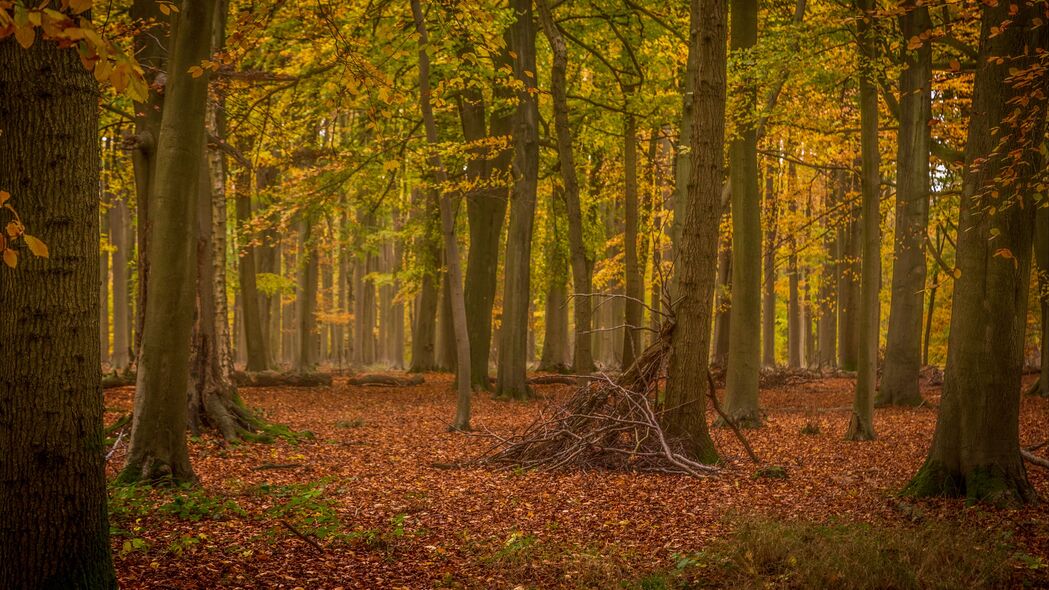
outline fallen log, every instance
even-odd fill
[[[136,385],[136,381],[137,377],[134,371],[115,372],[103,374],[101,378],[103,389],[107,389],[119,387],[132,386]]]
[[[409,375],[404,377],[393,375],[378,373],[373,374],[362,374],[351,378],[346,382],[350,385],[357,386],[403,387],[415,386],[425,384],[425,379],[420,375]]]
[[[283,386],[296,387],[317,387],[330,386],[332,382],[331,374],[316,372],[305,373],[295,372],[283,372],[272,371],[250,372],[235,371],[234,380],[238,386],[253,387],[279,387]]]

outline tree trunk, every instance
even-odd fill
[[[112,261],[113,291],[113,350],[112,363],[114,370],[126,370],[130,364],[131,352],[130,316],[128,278],[128,265],[130,261],[129,214],[126,199],[120,198],[115,201],[109,215],[110,240],[115,248]]]
[[[982,5],[981,47],[975,80],[967,142],[956,257],[960,274],[955,283],[944,383],[936,429],[928,457],[906,490],[915,495],[966,496],[970,501],[1035,502],[1038,496],[1028,481],[1019,446],[1019,392],[1022,377],[1024,320],[1029,296],[1030,264],[1035,216],[1033,179],[1043,170],[1044,160],[1038,151],[1044,140],[1049,74],[1037,64],[1049,45],[1044,3]],[[1013,69],[1035,72],[1017,81],[1010,79]],[[989,207],[997,208],[995,214],[985,214]],[[999,28],[1006,19],[1012,24]]]
[[[455,372],[457,364],[457,359],[452,307],[452,291],[447,270],[447,251],[445,251],[445,270],[442,276],[442,282],[440,296],[440,306],[438,311],[437,330],[437,343],[436,360],[440,371]]]
[[[546,0],[535,0],[544,32],[552,48],[551,87],[559,160],[568,224],[568,235],[572,276],[574,327],[575,333],[572,364],[574,373],[583,374],[592,372],[594,368],[591,331],[592,325],[592,302],[589,294],[593,291],[592,280],[593,257],[587,250],[584,235],[584,225],[573,148],[573,139],[568,114],[566,73],[567,65],[567,46],[560,32],[555,25]]]
[[[455,231],[454,205],[450,194],[444,187],[446,176],[440,156],[434,150],[427,158],[429,166],[437,179],[442,236],[445,249],[453,328],[455,336],[457,364],[456,378],[457,404],[452,430],[470,431],[471,395],[471,356],[463,288],[463,280]],[[419,35],[419,61],[420,105],[428,142],[433,150],[438,146],[437,129],[431,103],[429,55],[426,50],[429,44],[427,30],[419,0],[411,0],[411,7],[416,28]]]
[[[860,255],[859,251],[860,241],[858,200],[851,195],[840,227],[838,240],[839,250],[838,262],[840,270],[838,289],[838,347],[839,367],[846,371],[856,371],[858,362],[858,328],[860,291]]]
[[[725,411],[729,419],[744,427],[756,427],[761,425],[758,390],[761,361],[761,317],[762,295],[761,289],[762,269],[761,192],[759,186],[757,152],[757,132],[755,124],[740,120],[738,136],[730,145],[730,176],[732,208],[732,255],[731,298],[732,314],[729,330],[729,346],[726,378]],[[731,4],[731,49],[737,52],[749,52],[757,42],[758,0],[734,0]],[[741,90],[741,112],[753,113],[757,100],[757,85],[747,78],[753,73],[745,72]]]
[[[539,156],[538,149],[538,102],[536,90],[536,71],[535,30],[532,14],[532,0],[511,0],[510,5],[517,17],[511,28],[512,46],[517,56],[514,65],[515,76],[524,87],[518,91],[518,105],[514,123],[514,147],[513,184],[504,273],[503,312],[496,389],[496,393],[500,398],[525,399],[532,397],[532,393],[527,383],[527,342],[530,291],[531,248],[536,200]]]
[[[99,250],[99,279],[98,283],[99,311],[99,327],[100,363],[109,363],[110,359],[109,351],[110,347],[109,302],[110,281],[109,272],[109,258],[111,243],[111,237],[106,235],[107,247]],[[102,226],[100,214],[99,226]]]
[[[630,113],[625,115],[624,134],[625,215],[624,236],[625,298],[623,302],[624,312],[621,367],[625,370],[630,367],[641,353],[641,335],[643,315],[643,266],[639,263],[638,248],[639,218],[637,136],[637,127],[635,115]]]
[[[1038,291],[1040,306],[1041,332],[1039,342],[1041,355],[1039,380],[1033,385],[1029,393],[1049,398],[1049,207],[1042,205],[1036,214],[1035,241],[1035,259],[1038,271]]]
[[[677,323],[673,333],[662,419],[667,433],[684,441],[690,454],[698,460],[709,463],[717,461],[717,453],[709,436],[705,413],[708,390],[708,359],[711,311],[717,255],[718,223],[720,217],[726,86],[726,8],[724,0],[691,0],[691,16],[689,60],[697,60],[698,70],[685,91],[694,101],[691,113],[686,109],[690,130],[689,168],[687,190],[682,191],[689,201],[684,208],[688,215],[681,223],[680,247],[677,270],[677,303],[674,310]]]
[[[820,280],[818,299],[819,312],[818,325],[818,365],[820,369],[832,369],[837,367],[837,286],[840,282],[840,264],[837,258],[837,234],[829,224],[825,228],[824,244],[826,260]],[[843,200],[841,193],[844,189],[839,176],[828,189],[828,198],[825,204],[825,210],[829,211]]]
[[[244,167],[235,179],[236,202],[236,212],[240,242],[240,255],[238,263],[238,275],[247,361],[246,370],[250,372],[257,372],[269,369],[269,354],[260,307],[261,302],[256,281],[257,273],[255,247],[251,243],[253,238],[248,234],[247,227],[252,215],[251,194],[250,190],[252,173],[250,168]]]
[[[788,367],[792,369],[800,369],[802,365],[803,346],[802,323],[802,313],[798,256],[799,244],[797,236],[798,219],[797,192],[797,177],[795,165],[791,161],[788,165],[788,178],[790,190],[790,200],[788,206],[792,226],[788,243],[790,249],[787,269],[789,285],[787,345],[788,349]]]
[[[766,224],[767,228],[763,258],[764,271],[762,305],[762,366],[771,368],[776,366],[776,296],[775,285],[777,276],[776,263],[776,255],[778,235],[778,201],[774,188],[775,170],[770,166],[766,171],[765,206],[767,219]]]
[[[305,218],[302,223],[300,251],[305,260],[299,260],[298,319],[297,331],[299,343],[295,366],[297,372],[310,372],[315,370],[318,360],[318,339],[316,313],[319,265],[313,221]]]
[[[150,207],[152,230],[148,246],[151,265],[146,292],[146,315],[138,371],[130,447],[121,478],[126,481],[170,479],[175,482],[196,480],[189,461],[186,439],[189,350],[193,322],[194,242],[186,237],[186,227],[193,227],[196,210],[197,187],[187,187],[186,179],[198,179],[204,146],[207,76],[193,77],[188,70],[209,56],[214,3],[210,0],[183,0],[178,14],[179,24],[170,55],[170,70],[167,80],[165,105],[157,150],[156,174],[151,190]]]
[[[731,295],[732,283],[732,235],[719,235],[720,244],[718,256],[717,277],[714,318],[711,364],[720,367],[727,368],[728,361],[730,328],[732,317],[732,299]],[[722,216],[732,217],[731,211],[726,211]]]
[[[857,380],[852,414],[846,436],[847,440],[871,440],[875,438],[873,423],[874,397],[876,392],[879,330],[880,245],[880,217],[879,206],[880,184],[880,157],[878,147],[878,101],[875,77],[878,38],[873,14],[877,0],[857,0],[857,8],[864,13],[857,25],[860,53],[860,87],[861,151],[862,239],[861,288]]]
[[[31,257],[22,243],[13,245],[20,255],[17,269],[5,269],[0,284],[0,372],[5,379],[0,391],[0,543],[0,579],[7,588],[117,589],[110,552],[103,459],[103,407],[99,372],[97,271],[99,250],[98,197],[99,179],[97,85],[72,49],[59,49],[55,42],[38,40],[27,50],[10,38],[0,41],[0,154],[0,190],[8,192],[28,230],[47,243],[52,258]]]
[[[424,220],[424,236],[416,245],[417,250],[416,255],[424,271],[420,283],[420,288],[412,332],[412,358],[410,368],[410,372],[423,372],[436,370],[435,346],[436,342],[436,321],[438,301],[438,293],[436,271],[439,261],[439,246],[434,239],[434,219],[440,214],[434,210],[434,199],[426,199],[421,189],[414,189],[412,199],[417,208],[425,207]]]
[[[917,5],[916,0],[908,0],[903,6],[905,11],[899,18],[902,36],[905,68],[900,74],[900,127],[897,156],[896,222],[890,310],[884,371],[876,401],[877,405],[915,406],[922,403],[919,387],[919,374],[921,367],[922,310],[926,275],[925,245],[929,214],[929,163],[931,107],[932,51],[931,43],[924,43],[916,50],[907,50],[907,42],[914,37],[927,35],[931,24],[927,5]]]

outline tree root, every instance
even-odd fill
[[[248,373],[237,371],[233,375],[236,385],[250,387],[323,387],[332,385],[332,375],[325,373],[310,373],[265,371],[254,373]]]
[[[404,377],[385,374],[377,373],[375,374],[361,374],[349,379],[347,383],[354,386],[372,386],[395,387],[405,387],[421,385],[425,383],[425,379],[422,375],[414,374]]]

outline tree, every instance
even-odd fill
[[[1019,446],[1019,393],[1021,385],[1024,329],[1028,303],[1035,210],[1033,183],[1045,163],[1039,150],[1044,143],[1049,76],[1041,59],[1049,48],[1045,3],[1030,1],[981,5],[980,48],[967,138],[956,254],[958,275],[955,284],[942,397],[933,442],[925,462],[905,490],[916,496],[965,496],[971,501],[1032,502],[1038,497],[1028,481]]]
[[[896,223],[890,311],[884,371],[876,400],[877,405],[915,406],[922,403],[918,382],[921,367],[922,313],[926,273],[925,245],[929,214],[929,166],[932,66],[932,46],[928,41],[910,50],[911,40],[925,37],[932,26],[927,5],[908,0],[901,6],[905,12],[899,16],[904,66],[899,79],[899,126],[897,154]]]
[[[97,84],[80,62],[76,51],[39,38],[26,50],[10,38],[0,40],[0,154],[0,202],[17,207],[23,221],[46,241],[53,258],[28,257],[29,250],[42,255],[40,244],[4,239],[8,252],[19,259],[17,268],[0,267],[0,371],[4,378],[0,391],[0,492],[0,579],[7,588],[115,589],[117,585],[110,554],[103,461],[103,407],[99,372],[100,356],[98,332],[99,178]]]
[[[690,0],[691,21],[688,58],[698,66],[686,89],[686,122],[690,125],[687,188],[683,193],[689,202],[683,203],[687,216],[680,224],[680,249],[676,264],[676,304],[672,310],[677,321],[672,336],[663,414],[664,426],[668,433],[686,441],[687,449],[697,460],[710,463],[717,461],[717,453],[710,438],[705,416],[706,398],[710,393],[708,383],[708,362],[711,312],[717,256],[718,222],[720,218],[726,90],[726,9],[724,0]]]
[[[150,203],[152,230],[149,244],[151,268],[148,278],[145,321],[139,362],[131,438],[127,461],[121,474],[123,481],[191,481],[195,479],[189,460],[186,441],[189,350],[193,323],[195,241],[186,237],[186,229],[194,224],[197,196],[196,183],[185,180],[198,178],[204,149],[207,76],[194,77],[189,71],[209,56],[214,5],[213,0],[183,0],[177,16],[178,25],[170,56],[163,115],[157,147],[156,174],[151,186]]]
[[[874,397],[877,384],[880,266],[880,217],[879,206],[880,184],[880,159],[878,147],[878,101],[875,83],[875,61],[877,57],[877,32],[874,19],[877,0],[858,0],[857,8],[863,13],[857,24],[860,52],[859,104],[861,124],[861,194],[862,246],[858,364],[853,409],[846,435],[847,440],[870,440],[874,438],[873,415]]]
[[[438,182],[440,218],[445,251],[453,328],[455,337],[457,364],[456,380],[457,392],[457,404],[455,417],[450,429],[461,431],[470,431],[471,362],[470,347],[457,242],[455,234],[454,209],[451,197],[443,185],[447,180],[440,156],[435,151],[428,157],[428,163]],[[436,150],[438,142],[437,130],[430,95],[430,64],[427,49],[429,44],[427,28],[419,0],[410,0],[415,26],[419,36],[419,59],[420,105],[428,143]]]
[[[757,131],[751,115],[756,107],[757,90],[750,71],[743,71],[741,117],[737,125],[737,135],[730,144],[730,163],[729,167],[732,205],[731,291],[732,295],[732,316],[729,325],[729,342],[725,405],[726,417],[742,427],[757,427],[761,425],[758,396],[759,375],[761,363],[761,291],[762,269],[761,196],[759,188],[757,154]],[[744,57],[757,42],[758,1],[754,0],[736,0],[731,3],[731,50]]]
[[[576,295],[573,304],[575,335],[573,355],[573,371],[580,374],[591,372],[594,368],[591,337],[592,313],[590,294],[593,289],[592,282],[593,259],[585,244],[579,185],[575,164],[567,98],[567,46],[562,35],[556,26],[546,0],[536,0],[542,27],[551,47],[553,58],[551,69],[551,94],[553,99],[554,121],[558,150],[558,155],[568,222],[568,235],[573,288]]]
[[[1049,397],[1049,202],[1043,201],[1038,210],[1036,218],[1035,239],[1035,258],[1038,270],[1038,282],[1040,307],[1041,331],[1039,344],[1041,351],[1040,374],[1039,379],[1031,387],[1027,394]]]
[[[516,54],[514,72],[521,85],[518,95],[518,105],[514,122],[514,148],[513,181],[505,264],[505,279],[503,297],[503,313],[496,390],[497,396],[513,399],[526,399],[532,396],[526,377],[528,323],[530,300],[531,245],[535,211],[538,176],[539,155],[537,82],[535,40],[536,33],[532,13],[532,0],[511,0],[511,6],[516,19],[512,26],[513,50]]]

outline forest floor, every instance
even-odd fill
[[[429,374],[425,385],[405,388],[353,387],[338,377],[331,388],[242,388],[243,399],[272,421],[315,434],[313,439],[224,447],[211,438],[191,440],[191,455],[201,487],[172,491],[110,487],[114,555],[122,588],[650,588],[739,586],[724,576],[730,574],[778,587],[806,587],[813,584],[847,588],[884,585],[873,573],[824,574],[807,582],[796,561],[821,559],[820,541],[839,548],[854,541],[883,543],[875,554],[927,554],[931,537],[945,541],[946,551],[987,557],[988,563],[965,563],[968,573],[921,573],[953,561],[938,554],[907,560],[917,572],[906,573],[919,588],[930,575],[962,578],[941,580],[938,587],[1049,585],[1049,512],[1044,505],[1018,509],[967,507],[963,501],[902,499],[896,495],[923,461],[934,430],[939,389],[925,387],[926,408],[876,410],[876,442],[844,442],[853,381],[834,377],[762,390],[767,427],[746,433],[764,463],[783,467],[787,478],[761,477],[729,429],[715,429],[712,434],[727,464],[720,475],[706,480],[673,475],[567,471],[547,473],[440,466],[471,459],[492,445],[493,439],[446,432],[455,404],[449,376]],[[483,394],[475,397],[473,426],[504,434],[530,424],[543,404],[569,394],[568,385],[535,386],[542,399],[532,403],[500,403]],[[1049,401],[1024,398],[1021,423],[1021,443],[1032,446],[1049,438]],[[107,424],[129,412],[133,388],[106,391]],[[790,550],[762,545],[761,529],[771,527],[776,541],[797,533],[798,544]],[[1030,479],[1042,495],[1049,498],[1049,471],[1029,465]],[[123,460],[126,443],[119,444],[106,469],[111,480]],[[774,529],[784,523],[830,523],[830,528],[790,529]],[[748,530],[745,550],[725,544]]]

